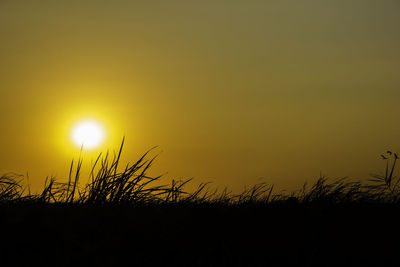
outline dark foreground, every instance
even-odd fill
[[[303,188],[289,195],[273,194],[273,188],[262,183],[245,190],[240,195],[233,195],[226,191],[208,191],[204,183],[199,184],[195,191],[185,191],[184,186],[191,180],[177,181],[161,186],[157,184],[161,176],[149,177],[146,173],[154,159],[146,160],[147,152],[136,162],[119,171],[118,167],[123,141],[118,155],[111,159],[106,155],[102,159],[99,154],[85,186],[79,184],[82,160],[72,161],[68,182],[60,183],[53,178],[47,179],[42,193],[32,195],[28,186],[28,195],[19,176],[7,175],[0,176],[0,266],[330,266],[400,266],[400,178],[394,175],[398,155],[389,151],[381,156],[387,166],[383,175],[373,175],[368,184],[343,178],[331,181],[321,176],[310,188],[305,184]]]
[[[75,266],[79,265],[94,266],[345,266],[400,266],[400,215],[399,205],[381,204],[316,205],[312,203],[306,204],[291,203],[287,202],[268,206],[255,204],[230,206],[214,204],[162,204],[142,206],[97,206],[64,204],[12,203],[0,205],[1,223],[1,240],[0,251],[2,266]]]

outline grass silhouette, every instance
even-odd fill
[[[398,203],[400,194],[399,187],[400,178],[394,175],[398,155],[389,151],[384,155],[380,155],[386,163],[385,174],[371,174],[371,178],[366,182],[352,181],[347,177],[332,180],[322,176],[309,188],[306,182],[300,190],[287,194],[273,194],[273,187],[263,182],[246,189],[241,194],[231,194],[226,187],[222,192],[208,190],[209,183],[200,183],[193,192],[186,191],[185,186],[193,179],[174,181],[167,185],[158,185],[163,176],[149,177],[147,172],[156,157],[146,158],[152,149],[143,154],[134,164],[128,164],[122,171],[118,170],[124,142],[123,140],[118,153],[111,160],[108,152],[104,156],[100,153],[92,166],[87,184],[82,188],[79,184],[83,160],[79,158],[77,162],[71,161],[68,183],[57,182],[55,177],[47,177],[45,183],[43,191],[39,194],[31,194],[29,184],[24,188],[23,183],[23,176],[14,174],[0,176],[0,202],[13,202],[30,201],[43,203],[108,204],[139,204],[180,203],[217,203],[227,205],[236,205],[253,203],[269,205],[275,202],[280,203],[285,201],[303,203],[349,203],[353,202]],[[27,188],[29,193],[24,194]]]
[[[321,177],[312,185],[305,184],[300,190],[287,194],[274,192],[274,187],[265,183],[259,183],[235,195],[226,188],[220,191],[210,189],[208,183],[199,183],[192,192],[185,189],[193,180],[176,181],[163,185],[161,176],[151,177],[146,174],[157,157],[149,157],[150,150],[132,164],[119,169],[121,154],[124,144],[124,139],[118,152],[112,158],[108,153],[99,155],[94,163],[89,175],[88,183],[83,186],[79,185],[83,160],[71,161],[68,182],[59,182],[53,177],[47,178],[42,193],[31,194],[29,184],[23,187],[24,177],[14,174],[0,176],[0,207],[2,236],[0,247],[0,257],[6,266],[24,265],[67,266],[82,264],[93,266],[319,266],[361,265],[366,266],[397,266],[400,262],[396,254],[399,248],[400,233],[398,229],[400,205],[399,178],[395,174],[398,155],[389,151],[381,156],[385,163],[384,173],[371,175],[371,179],[365,182],[353,181],[349,178],[333,179]]]

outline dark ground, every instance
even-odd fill
[[[173,204],[141,207],[123,206],[101,206],[54,204],[10,203],[0,205],[1,232],[0,259],[0,266],[205,266],[400,266],[400,207],[379,204],[319,205],[309,204],[303,205],[289,202],[267,206],[253,205],[226,206],[214,204],[185,205]]]

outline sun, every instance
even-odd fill
[[[105,136],[105,132],[102,126],[98,122],[91,120],[86,120],[80,122],[76,124],[72,131],[72,139],[77,146],[82,147],[86,149],[93,149],[101,145],[104,140]]]

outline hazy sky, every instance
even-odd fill
[[[349,176],[362,179],[383,167],[378,155],[387,149],[400,150],[399,102],[400,98],[400,0],[331,0],[288,1],[282,0],[246,1],[85,1],[14,1],[0,0],[0,149],[0,172],[29,173],[34,187],[41,187],[47,174],[65,177],[71,159],[80,153],[70,140],[71,127],[82,118],[94,118],[102,122],[107,130],[108,141],[98,150],[85,153],[88,165],[93,155],[106,149],[116,149],[124,134],[127,139],[123,159],[133,161],[150,147],[160,145],[153,154],[161,153],[152,170],[157,174],[166,172],[169,178],[194,178],[197,182],[209,181],[235,188],[253,184],[261,177],[267,182],[286,188],[297,187],[307,180],[311,181],[322,173],[332,177]]]

